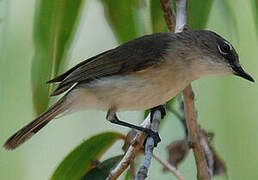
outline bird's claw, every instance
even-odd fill
[[[158,105],[160,106],[153,107],[151,110],[151,123],[153,119],[153,113],[157,110],[159,110],[161,113],[161,119],[163,119],[165,117],[166,113],[166,106],[164,105]]]
[[[147,134],[144,144],[145,147],[146,142],[149,137],[152,137],[154,141],[154,147],[157,147],[157,145],[161,140],[161,139],[158,132],[154,132],[153,130],[149,129],[146,131]]]

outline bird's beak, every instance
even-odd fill
[[[248,80],[252,82],[256,82],[255,81],[248,73],[247,74],[239,64],[238,66],[234,66],[232,67],[234,71],[234,73],[232,74],[234,74]]]

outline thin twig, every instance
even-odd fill
[[[144,180],[147,176],[149,167],[150,167],[152,156],[153,151],[154,147],[154,139],[152,137],[148,137],[146,141],[145,148],[145,152],[144,159],[137,174],[136,179],[137,180]],[[157,110],[153,112],[151,128],[154,132],[158,132],[159,127],[161,119],[161,114],[160,110]]]
[[[177,169],[176,167],[171,165],[169,162],[162,159],[160,158],[162,157],[160,157],[154,153],[153,152],[153,157],[161,164],[167,169],[171,172],[176,176],[178,180],[184,180],[184,178],[181,174]]]
[[[132,179],[135,179],[135,175],[136,177],[135,172],[135,167],[134,162],[131,162],[130,167],[129,168]]]
[[[173,4],[172,5],[171,0],[160,0],[161,7],[163,11],[163,16],[166,22],[168,29],[172,32],[174,32],[175,26],[175,17],[174,13]]]
[[[187,9],[187,0],[176,0],[176,27],[174,31],[176,33],[181,32],[185,30],[186,30],[187,22],[186,7]]]
[[[184,100],[184,107],[186,114],[186,118],[187,126],[189,134],[189,140],[194,153],[196,163],[197,167],[197,174],[198,180],[209,180],[211,179],[211,175],[209,174],[209,170],[205,156],[202,146],[200,142],[200,130],[196,120],[195,110],[194,103],[194,94],[190,85],[183,90]]]
[[[145,138],[145,133],[141,132],[138,132],[133,143],[131,144],[123,158],[115,168],[111,171],[109,175],[106,179],[107,180],[116,180],[128,167],[135,158],[136,155],[140,150],[142,146],[143,142]],[[141,125],[142,126],[148,128],[150,127],[150,113],[146,119],[145,119]]]
[[[205,132],[202,130],[200,130],[200,143],[202,147],[202,148],[204,151],[207,163],[209,173],[211,177],[213,176],[214,160],[214,155],[211,149],[206,135],[205,136]]]
[[[205,154],[205,158],[207,162],[209,172],[211,176],[213,176],[214,162],[214,154],[210,146],[209,141],[207,137],[206,131],[205,131],[202,129],[200,129],[199,132],[200,139],[200,143]],[[185,119],[185,115],[182,117],[177,111],[170,107],[168,110],[167,108],[167,110],[175,115],[182,123],[186,133],[186,137],[188,137],[188,131]],[[182,101],[182,111],[184,111],[183,105],[185,104]]]

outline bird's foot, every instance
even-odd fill
[[[152,137],[154,141],[154,147],[157,147],[157,145],[161,140],[161,139],[158,132],[154,132],[154,131],[150,129],[146,129],[144,132],[147,134],[144,144],[145,147],[146,142],[149,137]]]
[[[161,113],[161,118],[163,119],[165,117],[166,113],[166,105],[165,104],[161,105],[151,108],[150,112],[151,110],[151,123],[153,119],[153,113],[157,110],[159,110]]]

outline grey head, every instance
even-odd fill
[[[216,75],[225,74],[233,74],[241,77],[250,81],[254,82],[254,80],[249,74],[244,71],[239,62],[239,57],[237,53],[232,44],[217,34],[211,31],[205,30],[192,30],[176,34],[176,39],[181,41],[177,42],[183,42],[184,48],[187,52],[192,52],[191,56],[192,56],[195,62],[196,63],[190,62],[196,66],[194,68],[201,74],[200,76]],[[188,47],[190,49],[185,49]]]

